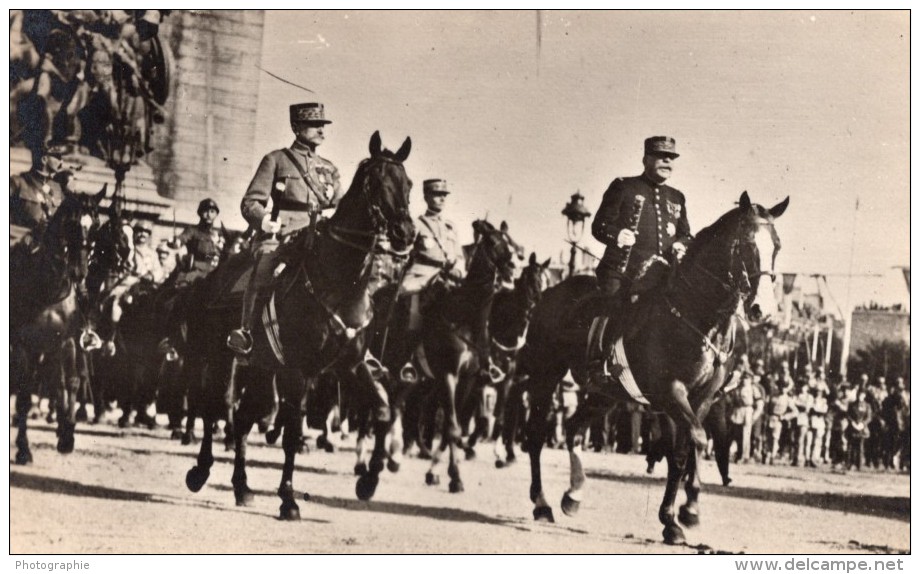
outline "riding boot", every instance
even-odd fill
[[[255,264],[252,269],[252,273],[243,297],[241,323],[241,327],[232,331],[228,336],[226,344],[231,350],[240,355],[246,356],[252,351],[253,341],[251,334],[252,318],[259,290],[258,279],[259,268],[262,263],[262,254],[257,254],[255,260]]]
[[[258,290],[251,281],[244,294],[242,311],[241,328],[233,330],[228,336],[226,344],[231,350],[241,355],[247,355],[252,351],[253,343],[253,339],[251,333],[252,315],[254,311]]]

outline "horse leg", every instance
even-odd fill
[[[583,496],[582,490],[586,481],[586,477],[583,467],[581,456],[583,449],[585,429],[591,424],[592,420],[605,413],[608,406],[601,397],[593,395],[586,397],[584,404],[579,407],[567,407],[564,412],[565,420],[564,424],[566,445],[569,453],[570,465],[570,488],[564,493],[561,503],[561,507],[564,513],[569,516],[574,516],[578,513]]]
[[[379,480],[379,476],[384,468],[387,456],[386,443],[387,435],[390,428],[389,416],[385,417],[385,420],[380,420],[380,415],[378,412],[378,419],[374,423],[375,444],[368,468],[368,472],[359,478],[356,485],[356,495],[361,500],[370,500],[375,493]]]
[[[236,412],[235,423],[232,428],[235,450],[233,475],[231,480],[234,490],[235,501],[237,506],[251,506],[254,498],[253,491],[249,488],[246,470],[246,456],[248,436],[254,426],[254,422],[240,412]]]
[[[438,472],[438,467],[445,452],[448,448],[448,441],[446,436],[441,436],[436,449],[432,439],[432,445],[430,451],[431,464],[425,476],[426,485],[432,486],[436,486],[440,484],[440,476]]]
[[[454,493],[464,492],[464,488],[459,469],[459,450],[463,449],[462,440],[462,428],[460,422],[460,415],[458,407],[459,398],[457,394],[459,383],[459,376],[454,373],[446,373],[445,380],[448,394],[447,403],[448,411],[445,416],[444,433],[447,442],[449,455],[448,468],[448,475],[451,479],[449,483],[449,492]]]
[[[402,414],[401,409],[395,408],[391,412],[392,420],[388,433],[389,440],[387,468],[390,472],[395,473],[399,471],[403,455],[403,437]]]
[[[186,475],[186,484],[190,491],[194,492],[198,492],[208,480],[214,461],[212,449],[213,449],[213,428],[214,418],[209,415],[203,417],[203,435],[197,460],[197,464],[190,469]],[[188,426],[190,431],[194,424],[194,418],[190,413],[189,418],[190,422]]]
[[[18,361],[11,361],[12,366],[11,370],[15,375],[15,379],[18,380],[15,406],[17,433],[16,441],[17,451],[15,457],[15,464],[24,465],[32,463],[33,459],[27,435],[27,424],[32,403],[31,388],[30,366],[34,366],[24,349],[14,349],[14,356]]]
[[[678,517],[680,523],[689,528],[699,525],[699,514],[698,501],[701,490],[701,482],[698,462],[701,458],[702,454],[702,450],[697,446],[690,444],[688,447],[688,457],[686,471],[686,477],[685,490],[687,498],[687,502],[680,507]]]
[[[283,420],[284,429],[282,439],[282,447],[284,454],[284,461],[281,480],[278,490],[278,495],[281,500],[280,511],[280,520],[300,521],[300,513],[299,508],[294,498],[293,479],[294,463],[300,443],[302,437],[299,408],[295,405],[288,402],[281,407],[278,414],[278,418]],[[304,499],[309,501],[309,495],[304,493]]]
[[[547,502],[543,491],[540,459],[546,436],[546,415],[551,399],[551,393],[545,393],[541,396],[534,396],[531,400],[531,410],[530,417],[527,423],[527,451],[530,458],[531,474],[530,499],[534,505],[533,514],[535,521],[554,523],[554,516],[551,508]]]
[[[58,436],[57,451],[63,454],[73,453],[75,440],[76,400],[80,385],[80,379],[76,364],[77,356],[76,345],[74,339],[70,338],[63,343],[59,352],[46,357],[46,360],[52,361],[52,365],[57,364],[58,368],[54,376],[58,387],[59,400],[57,404],[58,420]]]
[[[369,418],[364,414],[358,416],[356,447],[356,462],[353,473],[357,476],[364,476],[368,471],[369,466],[367,456],[368,451],[367,444],[370,433],[370,425]],[[364,413],[363,409],[359,409],[359,413]]]
[[[663,534],[665,543],[671,545],[684,544],[686,540],[683,531],[676,521],[674,506],[681,479],[686,469],[689,435],[686,430],[678,430],[674,421],[666,417],[662,417],[662,444],[666,451],[668,470],[665,492],[659,511],[659,521],[664,525]]]

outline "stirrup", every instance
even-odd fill
[[[253,339],[248,329],[234,329],[228,336],[226,343],[229,348],[240,355],[247,355],[252,352],[253,344]]]
[[[90,352],[102,348],[103,342],[99,335],[91,328],[85,328],[81,333],[79,339],[79,345],[83,351]]]

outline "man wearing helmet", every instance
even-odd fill
[[[222,230],[216,227],[214,223],[220,211],[216,202],[209,197],[200,202],[197,212],[200,218],[199,224],[186,230],[177,238],[185,251],[183,262],[183,267],[187,272],[183,279],[189,282],[208,274],[217,266],[225,240]]]

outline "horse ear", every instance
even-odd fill
[[[502,221],[500,227],[500,231],[503,233],[507,233],[509,228],[507,223],[505,222],[507,221]]]
[[[551,263],[551,258],[547,258],[543,263],[542,266],[544,269],[548,269]]]
[[[774,219],[780,217],[785,211],[789,204],[790,198],[788,195],[783,201],[774,206],[768,210],[770,214]]]
[[[748,191],[744,191],[741,196],[738,203],[740,210],[744,212],[752,210],[752,204],[747,192]]]
[[[105,198],[107,191],[107,181],[98,193],[94,197],[94,202],[98,205],[101,201],[101,200]]]
[[[380,135],[379,131],[375,131],[370,140],[369,146],[369,150],[372,157],[378,156],[382,151],[382,144]]]
[[[394,157],[397,161],[401,163],[405,161],[408,157],[411,150],[411,138],[407,137],[402,145],[396,153]]]
[[[532,266],[536,264],[536,256],[535,252],[532,252],[529,258],[529,265]]]

